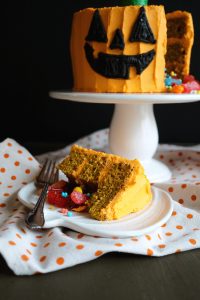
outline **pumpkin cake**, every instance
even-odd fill
[[[87,8],[75,13],[73,17],[71,37],[71,55],[74,83],[74,90],[78,91],[97,92],[119,92],[126,93],[149,92],[161,92],[165,91],[164,79],[165,77],[165,59],[167,39],[167,32],[165,12],[163,5],[147,5],[143,6],[137,5],[128,5],[120,7]]]
[[[77,145],[74,145],[71,149],[70,154],[57,166],[67,177],[71,183],[75,185],[78,184],[86,192],[91,193],[91,196],[87,203],[89,210],[89,214],[94,218],[98,220],[115,220],[134,212],[142,210],[152,199],[150,184],[144,173],[144,169],[143,168],[138,160],[128,160],[118,156],[84,148]]]
[[[168,73],[173,71],[177,74],[179,78],[183,78],[184,76],[189,74],[190,66],[191,52],[194,40],[194,32],[192,16],[191,14],[185,11],[174,11],[174,12],[166,14],[167,22],[167,45],[166,64],[166,68]]]

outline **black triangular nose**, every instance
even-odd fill
[[[112,41],[110,45],[110,49],[118,49],[123,50],[125,46],[124,40],[124,36],[122,31],[120,30],[122,29],[117,29],[114,36]]]

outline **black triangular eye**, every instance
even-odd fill
[[[143,7],[141,7],[139,16],[132,30],[129,41],[132,42],[142,42],[146,43],[155,44],[156,42],[152,31],[149,24],[146,14],[145,8]]]
[[[110,45],[110,49],[118,49],[123,50],[125,46],[124,40],[124,36],[122,31],[120,30],[122,29],[117,29],[113,39]]]
[[[107,42],[107,36],[102,20],[98,9],[94,13],[93,17],[89,30],[88,34],[86,38],[86,41],[92,41],[103,42]]]

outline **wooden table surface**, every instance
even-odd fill
[[[26,276],[16,277],[7,266],[3,258],[0,255],[0,299],[11,300],[22,299],[34,300],[47,299],[52,300],[91,299],[103,300],[104,299],[119,299],[160,300],[191,300],[200,299],[200,249],[197,249],[160,258],[118,253],[113,253],[107,254],[95,260],[70,268],[55,272],[42,275]],[[62,145],[29,144],[24,145],[34,154],[42,153],[51,150],[62,148]]]

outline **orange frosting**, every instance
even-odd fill
[[[155,44],[140,42],[130,42],[129,39],[132,29],[139,15],[140,6],[111,7],[101,8],[98,9],[106,31],[107,32],[108,42],[88,42],[94,48],[94,56],[97,57],[98,53],[101,52],[109,54],[126,55],[136,55],[144,53],[151,50],[155,50],[156,53],[152,61],[146,69],[140,75],[136,74],[136,70],[135,67],[130,67],[130,79],[117,79],[107,78],[95,72],[89,64],[86,58],[84,49],[85,39],[88,33],[95,9],[93,8],[88,8],[75,13],[73,19],[71,39],[71,53],[74,81],[74,90],[78,91],[101,92],[122,92],[126,93],[143,92],[161,92],[165,90],[164,81],[165,59],[167,37],[166,20],[164,8],[163,6],[151,6],[145,6],[148,22],[156,40]],[[111,50],[110,47],[111,42],[116,31],[116,29],[121,29],[124,35],[125,46],[124,50],[117,49]]]

